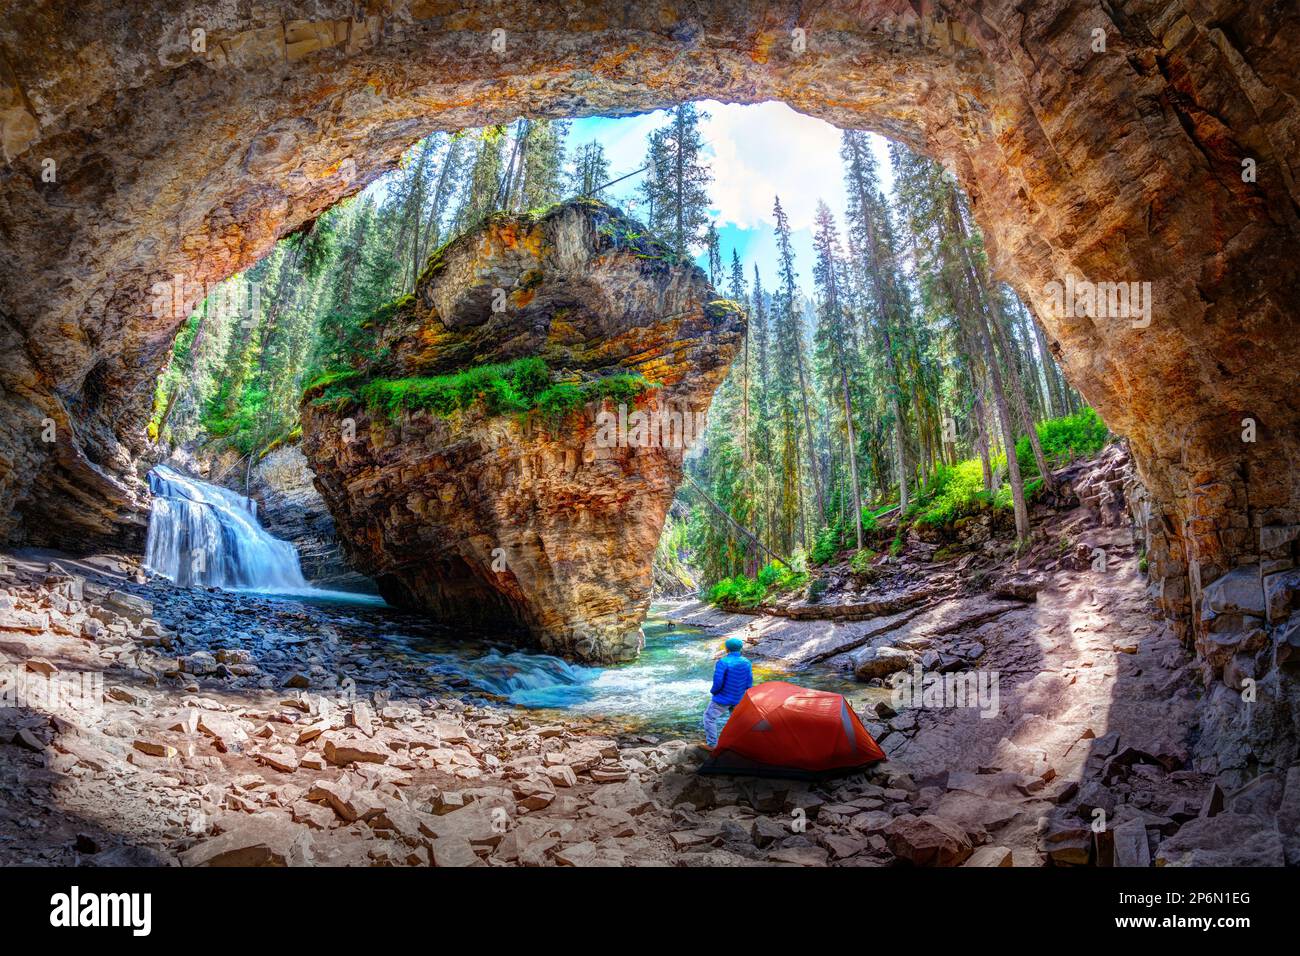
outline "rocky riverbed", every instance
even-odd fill
[[[825,614],[730,615],[688,603],[670,611],[718,636],[742,634],[762,669],[813,662],[842,675],[850,699],[891,758],[868,773],[815,784],[699,776],[695,741],[634,721],[520,707],[453,667],[433,625],[372,604],[185,588],[144,576],[132,558],[113,556],[76,560],[48,551],[7,555],[0,579],[0,686],[0,864],[317,865],[1120,865],[1299,862],[1300,768],[1275,770],[1244,780],[1208,763],[1197,748],[1199,689],[1189,653],[1151,614],[1129,530],[1086,505],[1040,516],[1040,544],[1011,565],[996,542],[942,568],[908,550],[895,570],[943,585],[902,610],[882,601],[873,618],[850,588],[823,596]],[[899,706],[891,686],[919,666],[926,674],[997,676],[997,706]],[[905,658],[858,684],[887,648]],[[1099,547],[1110,552],[1105,572],[1078,557]],[[1119,481],[1123,462],[1100,463]]]
[[[858,799],[902,776],[886,772],[829,789],[781,783],[742,786],[695,777],[699,754],[689,741],[634,733],[614,722],[527,711],[492,700],[456,676],[431,671],[426,654],[375,632],[363,606],[319,605],[245,594],[140,582],[130,559],[110,557],[77,561],[55,554],[30,552],[6,558],[0,600],[0,652],[15,706],[0,709],[0,790],[0,863],[161,864],[547,865],[754,862],[828,863],[831,851],[789,821],[813,818],[835,792]]]

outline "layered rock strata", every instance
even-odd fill
[[[587,661],[631,660],[641,650],[641,622],[651,597],[653,553],[681,474],[684,455],[744,336],[744,314],[732,303],[717,299],[699,268],[676,260],[636,224],[601,204],[579,201],[535,217],[497,217],[433,256],[412,297],[380,312],[367,332],[378,360],[359,368],[352,379],[308,388],[303,405],[304,449],[354,567],[375,579],[391,603],[430,611],[441,619],[492,628],[524,629],[544,650]],[[429,407],[420,399],[451,374],[531,360],[545,377],[536,409],[493,409],[490,381],[476,400],[457,408]]]
[[[274,536],[291,542],[298,553],[304,577],[315,586],[326,589],[374,593],[374,583],[353,569],[344,556],[331,514],[314,485],[314,477],[300,448],[295,444],[276,449],[261,460],[253,471],[249,494],[258,503],[258,520]]]

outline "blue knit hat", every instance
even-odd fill
[[[725,645],[727,652],[734,652],[742,650],[745,642],[739,637],[731,637],[726,640]]]

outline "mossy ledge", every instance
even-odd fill
[[[359,405],[394,422],[407,412],[428,411],[445,418],[478,406],[488,415],[539,413],[544,420],[556,423],[590,402],[609,400],[628,403],[660,387],[638,373],[615,373],[576,381],[555,377],[542,358],[531,356],[509,362],[484,364],[445,375],[392,378],[369,378],[360,371],[327,373],[310,384],[304,392],[304,400],[319,406],[342,408]]]

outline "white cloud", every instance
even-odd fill
[[[745,229],[774,224],[772,209],[775,196],[779,194],[794,231],[811,227],[818,199],[824,200],[839,215],[845,199],[839,150],[840,130],[820,120],[796,112],[783,103],[773,102],[744,106],[707,102],[700,105],[710,116],[701,126],[702,137],[714,154],[712,195],[720,223],[730,223]]]
[[[811,228],[818,199],[824,200],[841,219],[845,201],[842,167],[839,154],[841,130],[823,121],[797,112],[781,102],[741,105],[704,101],[697,105],[710,117],[701,124],[701,134],[714,176],[710,191],[719,226],[730,224],[746,230],[773,225],[772,206],[778,194],[795,230]],[[638,168],[644,163],[648,133],[670,121],[668,113],[662,110],[633,117],[578,120],[569,138],[570,147],[593,138],[603,144],[615,179]],[[641,182],[638,176],[612,187],[610,198],[627,199]],[[884,139],[873,137],[882,175],[889,177]]]

